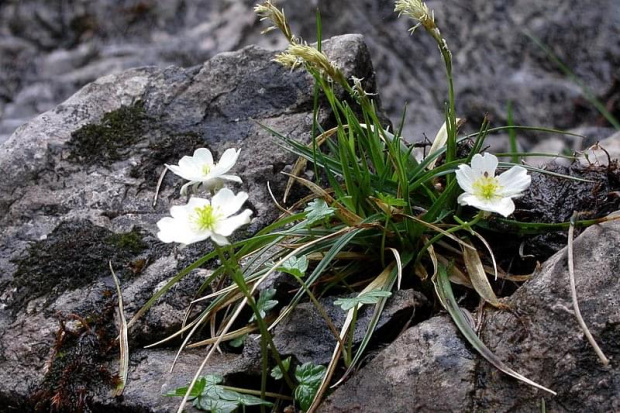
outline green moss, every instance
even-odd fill
[[[106,243],[111,244],[120,249],[130,252],[134,254],[138,254],[148,247],[146,243],[142,241],[142,237],[138,230],[134,228],[132,231],[126,233],[118,234],[113,234],[107,237],[105,240]]]
[[[76,162],[84,162],[91,164],[107,165],[125,158],[128,152],[128,148],[135,144],[143,138],[147,127],[150,120],[145,111],[143,102],[139,101],[132,106],[123,106],[117,110],[105,114],[100,123],[86,125],[71,134],[71,138],[67,144],[70,151],[69,160]]]
[[[123,274],[126,275],[132,272],[126,267],[149,246],[142,240],[142,234],[136,229],[124,234],[115,234],[105,228],[93,225],[90,221],[70,221],[59,225],[45,240],[34,243],[29,249],[25,257],[17,261],[17,270],[12,280],[13,287],[17,288],[12,306],[19,308],[23,302],[47,294],[54,298],[66,290],[72,290],[90,284],[95,280],[110,275],[108,262],[112,261],[116,267],[124,267]]]

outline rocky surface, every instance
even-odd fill
[[[275,139],[258,124],[265,124],[292,138],[307,142],[311,128],[313,83],[308,75],[290,72],[271,61],[274,53],[255,47],[219,55],[191,70],[176,67],[135,69],[98,79],[52,110],[19,128],[2,147],[0,158],[0,258],[0,405],[26,409],[23,404],[49,403],[52,397],[109,411],[112,405],[118,411],[168,411],[170,403],[162,405],[159,395],[173,384],[187,383],[201,351],[181,358],[178,375],[165,375],[179,343],[174,342],[162,350],[132,352],[130,382],[124,401],[116,401],[108,395],[118,363],[118,354],[114,340],[118,332],[114,318],[116,295],[108,266],[110,260],[121,280],[127,318],[132,316],[168,279],[208,250],[208,242],[180,250],[157,241],[155,223],[168,213],[170,206],[186,202],[178,193],[183,181],[169,173],[165,179],[156,206],[152,205],[158,178],[165,163],[174,163],[197,148],[207,146],[218,156],[228,147],[241,148],[241,157],[234,170],[244,181],[236,188],[250,193],[248,205],[254,212],[254,221],[237,235],[245,238],[272,221],[278,215],[265,185],[270,181],[275,194],[281,198],[285,177],[279,173],[296,158],[277,145]],[[204,268],[189,275],[157,304],[132,330],[130,338],[134,351],[179,329],[188,305],[208,272]],[[373,70],[366,47],[360,35],[347,35],[325,42],[325,50],[347,74],[368,79],[367,88],[372,89]],[[232,363],[228,355],[215,360],[214,371],[244,371],[248,366],[242,361]],[[329,113],[320,111],[321,121],[329,125]]]
[[[323,403],[320,412],[384,412],[443,411],[526,412],[541,411],[541,399],[545,400],[547,411],[560,412],[606,412],[620,410],[620,370],[618,344],[620,340],[620,283],[617,275],[620,268],[620,223],[616,221],[591,227],[575,240],[574,251],[576,285],[582,316],[605,354],[612,360],[609,366],[602,367],[579,327],[573,312],[569,287],[566,250],[560,251],[544,264],[539,272],[506,301],[517,313],[487,310],[480,334],[489,348],[508,364],[527,377],[557,392],[557,397],[529,387],[505,375],[475,354],[446,316],[434,317],[411,328],[389,346]]]
[[[82,86],[102,76],[135,66],[156,65],[162,68],[172,64],[186,67],[197,65],[219,52],[234,50],[251,43],[279,49],[284,46],[282,38],[274,33],[266,37],[259,34],[266,27],[257,21],[252,11],[255,0],[228,0],[215,2],[208,0],[171,0],[164,3],[150,0],[133,0],[121,2],[68,0],[57,2],[38,0],[8,0],[0,4],[0,119],[0,143],[20,124],[61,102]],[[519,0],[472,0],[465,4],[456,0],[428,2],[453,52],[458,115],[469,119],[468,127],[476,131],[485,113],[489,113],[495,125],[505,124],[508,102],[512,102],[516,124],[540,125],[567,129],[584,125],[603,126],[605,122],[584,98],[579,88],[525,34],[531,34],[550,47],[583,81],[612,113],[618,115],[620,63],[620,11],[615,0],[598,1],[595,6],[582,2]],[[393,120],[398,121],[407,101],[406,137],[415,141],[432,138],[443,121],[443,110],[446,93],[443,68],[434,43],[422,31],[411,36],[407,32],[412,22],[396,18],[393,1],[377,0],[350,1],[342,0],[318,0],[305,2],[283,0],[277,3],[284,8],[294,30],[308,41],[315,39],[314,10],[320,7],[325,37],[346,33],[364,33],[378,71],[380,88],[384,96],[384,106]],[[546,140],[550,135],[519,134],[523,147],[530,148],[530,141]],[[492,141],[497,148],[505,147],[507,140],[503,134]]]
[[[274,330],[274,343],[281,353],[285,355],[293,355],[301,363],[309,362],[326,365],[330,360],[337,342],[334,336],[321,316],[312,303],[300,303],[287,321]],[[388,343],[396,336],[407,320],[421,319],[420,315],[428,313],[428,301],[424,295],[416,291],[409,289],[395,292],[386,305],[374,333],[375,343]],[[339,332],[346,318],[346,312],[332,303],[339,297],[328,297],[319,301]],[[370,319],[372,315],[371,307],[367,306],[360,311],[353,340],[355,346],[360,343],[367,330]]]

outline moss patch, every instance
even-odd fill
[[[145,130],[150,120],[145,111],[143,102],[139,101],[132,106],[123,106],[117,110],[105,114],[99,124],[91,124],[84,126],[71,134],[71,138],[67,144],[70,151],[69,160],[75,162],[84,162],[90,164],[108,165],[128,157],[130,147],[142,139],[145,134]]]
[[[12,283],[17,289],[13,306],[17,309],[24,302],[48,293],[54,298],[66,290],[71,290],[84,286],[101,277],[109,276],[108,260],[119,266],[126,266],[139,254],[149,246],[142,239],[142,233],[136,229],[124,234],[115,234],[105,228],[93,225],[90,221],[73,221],[61,224],[44,240],[33,244],[29,249],[25,258],[17,261],[18,267]]]
[[[117,301],[110,290],[104,290],[100,302],[90,304],[87,309],[71,314],[59,315],[60,328],[57,332],[49,368],[41,385],[30,394],[29,405],[36,412],[90,412],[91,397],[96,393],[109,393],[119,382],[119,378],[108,370],[107,363],[118,357],[117,331],[114,322],[114,313]]]
[[[187,133],[161,134],[159,138],[150,137],[151,141],[148,146],[148,152],[144,154],[138,165],[134,166],[129,173],[132,178],[140,178],[144,179],[145,185],[150,188],[154,188],[166,163],[177,163],[182,156],[191,155],[195,149],[204,146],[204,140],[199,134],[192,132]]]

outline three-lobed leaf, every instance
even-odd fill
[[[248,406],[257,405],[272,406],[272,403],[263,400],[257,397],[228,389],[221,385],[222,377],[217,375],[207,375],[197,380],[190,394],[189,400],[193,400],[193,404],[196,408],[213,413],[230,413],[234,412],[241,406]],[[165,394],[165,396],[171,396],[184,397],[189,387],[187,386],[176,389]]]
[[[307,225],[310,225],[316,222],[327,218],[333,215],[335,211],[335,208],[329,207],[326,202],[322,199],[318,198],[311,202],[309,202],[308,206],[303,211],[307,213],[306,217]]]
[[[313,365],[311,362],[307,362],[298,367],[295,372],[295,377],[299,384],[295,390],[294,395],[302,410],[307,410],[311,406],[326,371],[326,367],[321,365]]]
[[[391,296],[391,292],[382,290],[372,290],[361,294],[355,297],[347,298],[340,298],[335,301],[334,304],[341,307],[345,312],[361,304],[376,304],[383,298]]]
[[[271,374],[271,375],[275,380],[279,380],[283,379],[284,376],[280,366],[277,366],[272,369]],[[285,358],[287,359],[282,360],[282,364],[286,371],[288,372],[290,367],[291,359],[291,357]]]
[[[292,256],[285,261],[277,269],[283,272],[290,274],[296,277],[300,278],[304,277],[308,267],[308,260],[306,256],[301,256],[303,257],[299,258]]]
[[[261,291],[258,299],[256,304],[260,314],[261,318],[265,317],[267,312],[274,308],[278,303],[278,301],[272,299],[276,293],[276,289],[270,288]],[[250,322],[256,320],[255,315],[251,315]]]

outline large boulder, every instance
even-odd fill
[[[133,1],[120,4],[109,0],[52,2],[44,0],[4,1],[0,6],[0,60],[7,62],[0,73],[0,142],[21,122],[58,104],[81,86],[103,75],[144,64],[189,66],[200,63],[217,52],[228,51],[250,44],[282,49],[284,39],[277,34],[259,35],[266,25],[259,22],[252,10],[256,0]],[[580,87],[563,72],[525,33],[531,34],[549,47],[614,114],[618,115],[618,83],[620,63],[619,29],[620,13],[616,0],[602,0],[594,4],[556,0],[473,0],[466,3],[451,0],[429,3],[454,55],[454,71],[458,114],[469,119],[469,127],[476,131],[485,113],[489,113],[495,126],[506,123],[507,103],[513,101],[514,119],[517,124],[570,128],[584,125],[599,126],[607,124],[585,99]],[[436,45],[422,30],[410,36],[407,29],[415,23],[405,18],[397,19],[392,0],[327,0],[307,1],[281,0],[274,3],[284,8],[294,31],[310,42],[316,38],[315,9],[321,9],[324,37],[347,33],[364,33],[378,71],[380,88],[387,98],[384,106],[393,120],[399,120],[407,102],[405,136],[416,141],[432,138],[444,119],[443,110],[447,94],[444,70]],[[542,139],[529,134],[528,139]]]
[[[126,314],[129,318],[168,280],[181,269],[210,250],[209,242],[179,250],[156,239],[156,221],[168,214],[171,205],[186,203],[178,193],[183,180],[169,173],[164,181],[157,205],[153,206],[157,181],[165,163],[174,163],[197,148],[207,146],[218,156],[228,147],[241,148],[241,157],[234,170],[244,181],[236,188],[250,193],[247,206],[255,212],[253,222],[236,235],[247,238],[279,215],[267,190],[267,181],[277,197],[281,197],[286,178],[280,172],[295,160],[261,125],[266,125],[298,141],[309,142],[313,107],[313,80],[309,75],[288,70],[272,61],[275,53],[251,46],[240,51],[221,54],[194,68],[139,68],[98,79],[52,110],[19,128],[1,148],[0,160],[0,334],[0,405],[23,410],[38,404],[44,407],[52,400],[71,411],[79,402],[108,412],[112,407],[129,411],[166,411],[177,401],[161,402],[161,392],[189,381],[204,351],[196,350],[180,357],[177,374],[166,374],[180,342],[176,340],[158,350],[132,352],[130,378],[124,401],[115,401],[108,393],[118,367],[118,352],[114,340],[118,332],[114,319],[116,295],[107,262],[120,275]],[[130,338],[132,351],[166,337],[181,326],[188,306],[207,275],[207,268],[191,273],[167,295],[132,329]],[[361,35],[347,35],[324,42],[324,50],[348,76],[364,78],[372,91],[374,72]],[[231,356],[220,356],[209,369],[218,372],[242,371],[247,367],[241,356],[238,362],[231,362]],[[325,126],[330,126],[330,113],[322,109],[318,115]]]
[[[620,268],[620,222],[616,221],[590,227],[574,241],[574,253],[576,289],[583,318],[611,363],[607,367],[601,364],[585,338],[574,315],[569,287],[566,249],[560,251],[547,261],[535,276],[506,301],[515,312],[486,310],[481,332],[482,340],[500,359],[527,377],[557,392],[557,397],[530,387],[502,373],[478,356],[465,341],[447,316],[434,317],[409,329],[324,402],[320,412],[432,412],[436,411],[449,412],[477,411],[492,412],[540,412],[543,399],[548,412],[608,412],[620,410],[620,354],[618,344],[620,340],[620,282],[618,275]]]

